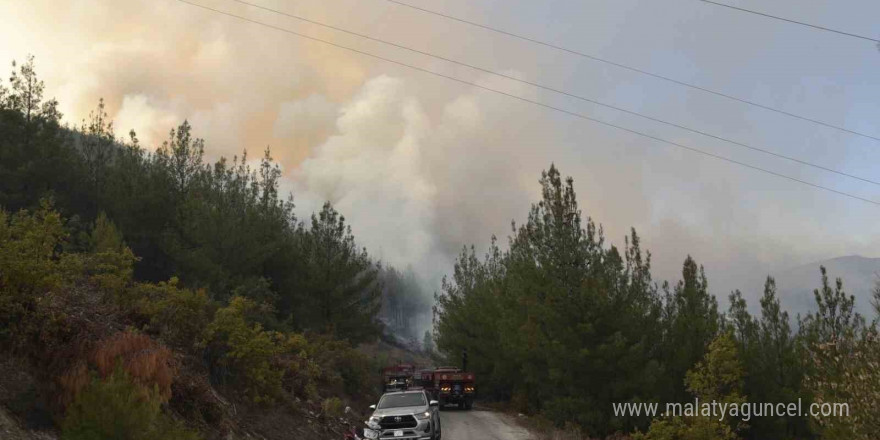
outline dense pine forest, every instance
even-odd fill
[[[406,275],[375,260],[357,244],[344,218],[329,204],[306,220],[295,217],[292,200],[278,194],[280,171],[267,149],[255,170],[248,166],[248,155],[207,163],[204,141],[193,136],[191,126],[184,121],[155,152],[142,147],[133,131],[124,140],[116,136],[101,101],[89,119],[76,128],[62,125],[56,101],[43,98],[44,85],[36,75],[33,59],[14,68],[0,92],[0,347],[23,368],[35,372],[33,396],[12,405],[21,415],[44,413],[44,425],[62,427],[63,438],[106,438],[113,429],[141,435],[127,438],[191,438],[183,433],[223,426],[235,404],[217,396],[212,387],[224,389],[248,408],[302,401],[322,404],[315,411],[334,415],[345,408],[341,399],[364,402],[376,397],[379,364],[355,348],[361,343],[376,341],[388,320],[393,330],[412,338],[421,336],[399,315],[431,312],[428,301],[414,299],[418,285],[402,283]],[[190,429],[173,420],[186,420]]]
[[[598,439],[613,435],[650,439],[873,439],[880,428],[880,351],[876,318],[858,315],[842,281],[823,271],[816,273],[815,313],[794,317],[781,309],[773,277],[768,277],[760,301],[760,316],[752,316],[739,290],[719,303],[700,264],[688,256],[677,283],[659,282],[651,276],[651,257],[634,229],[621,248],[607,242],[601,227],[579,210],[573,182],[552,165],[541,177],[542,197],[501,247],[493,236],[485,257],[466,247],[436,297],[433,332],[421,333],[411,318],[431,308],[413,274],[383,265],[358,245],[343,216],[329,204],[306,219],[296,217],[292,199],[278,193],[281,173],[267,148],[255,168],[246,156],[207,162],[205,144],[185,121],[159,146],[142,146],[134,132],[120,139],[100,102],[90,118],[74,128],[62,124],[57,102],[47,97],[30,59],[0,85],[0,355],[4,372],[26,372],[29,379],[0,378],[1,404],[34,427],[56,429],[64,439],[221,438],[230,432],[258,432],[265,438],[286,438],[279,412],[313,414],[330,421],[343,415],[343,407],[373,401],[377,388],[379,362],[357,348],[391,331],[457,361],[466,351],[483,399],[502,401],[545,424]],[[728,402],[848,402],[851,417],[812,419],[806,417],[734,419],[615,416],[613,402],[683,402],[696,398]],[[880,312],[880,288],[873,303]]]
[[[816,312],[792,318],[780,306],[774,279],[768,276],[760,302],[760,316],[750,316],[742,292],[731,292],[727,311],[710,292],[706,273],[691,256],[683,262],[681,280],[673,285],[652,280],[650,253],[642,250],[639,237],[634,229],[622,249],[606,243],[601,227],[579,210],[572,179],[564,179],[554,166],[541,177],[543,199],[533,206],[524,225],[514,226],[505,251],[493,239],[486,257],[478,258],[472,248],[465,248],[458,259],[452,277],[445,282],[436,307],[436,341],[442,352],[467,352],[473,369],[483,378],[482,392],[510,402],[520,411],[540,414],[552,423],[596,436],[643,431],[636,438],[650,440],[695,439],[875,439],[880,418],[880,349],[877,337],[877,321],[854,313],[854,298],[845,293],[841,279],[831,280],[823,267],[816,275]],[[613,416],[613,402],[685,402],[695,400],[725,402],[846,402],[851,406],[850,417],[810,419],[805,417],[754,417],[747,423],[727,418],[723,422],[709,417],[657,418]],[[876,289],[873,304],[880,312],[880,288]]]

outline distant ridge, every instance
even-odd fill
[[[856,311],[870,319],[874,317],[875,313],[871,304],[872,292],[880,274],[880,258],[873,258],[856,255],[849,255],[824,260],[798,266],[771,275],[776,279],[776,283],[781,303],[793,319],[799,314],[802,316],[816,309],[813,291],[821,286],[820,266],[826,267],[830,281],[833,285],[836,278],[842,278],[844,291],[856,298]],[[761,278],[758,292],[762,292],[763,280]]]

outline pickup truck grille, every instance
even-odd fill
[[[380,422],[381,429],[394,429],[413,428],[417,426],[417,422],[413,415],[401,415],[399,416],[384,416]]]

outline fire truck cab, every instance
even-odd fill
[[[471,410],[476,393],[475,382],[475,377],[473,373],[463,371],[456,367],[439,367],[431,370],[424,370],[419,373],[419,377],[418,384],[425,388],[439,403],[441,408],[449,404],[456,404],[459,408]]]

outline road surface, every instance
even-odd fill
[[[518,425],[514,419],[504,414],[475,408],[469,411],[454,409],[448,409],[441,411],[442,440],[534,440],[533,436],[526,430]]]

